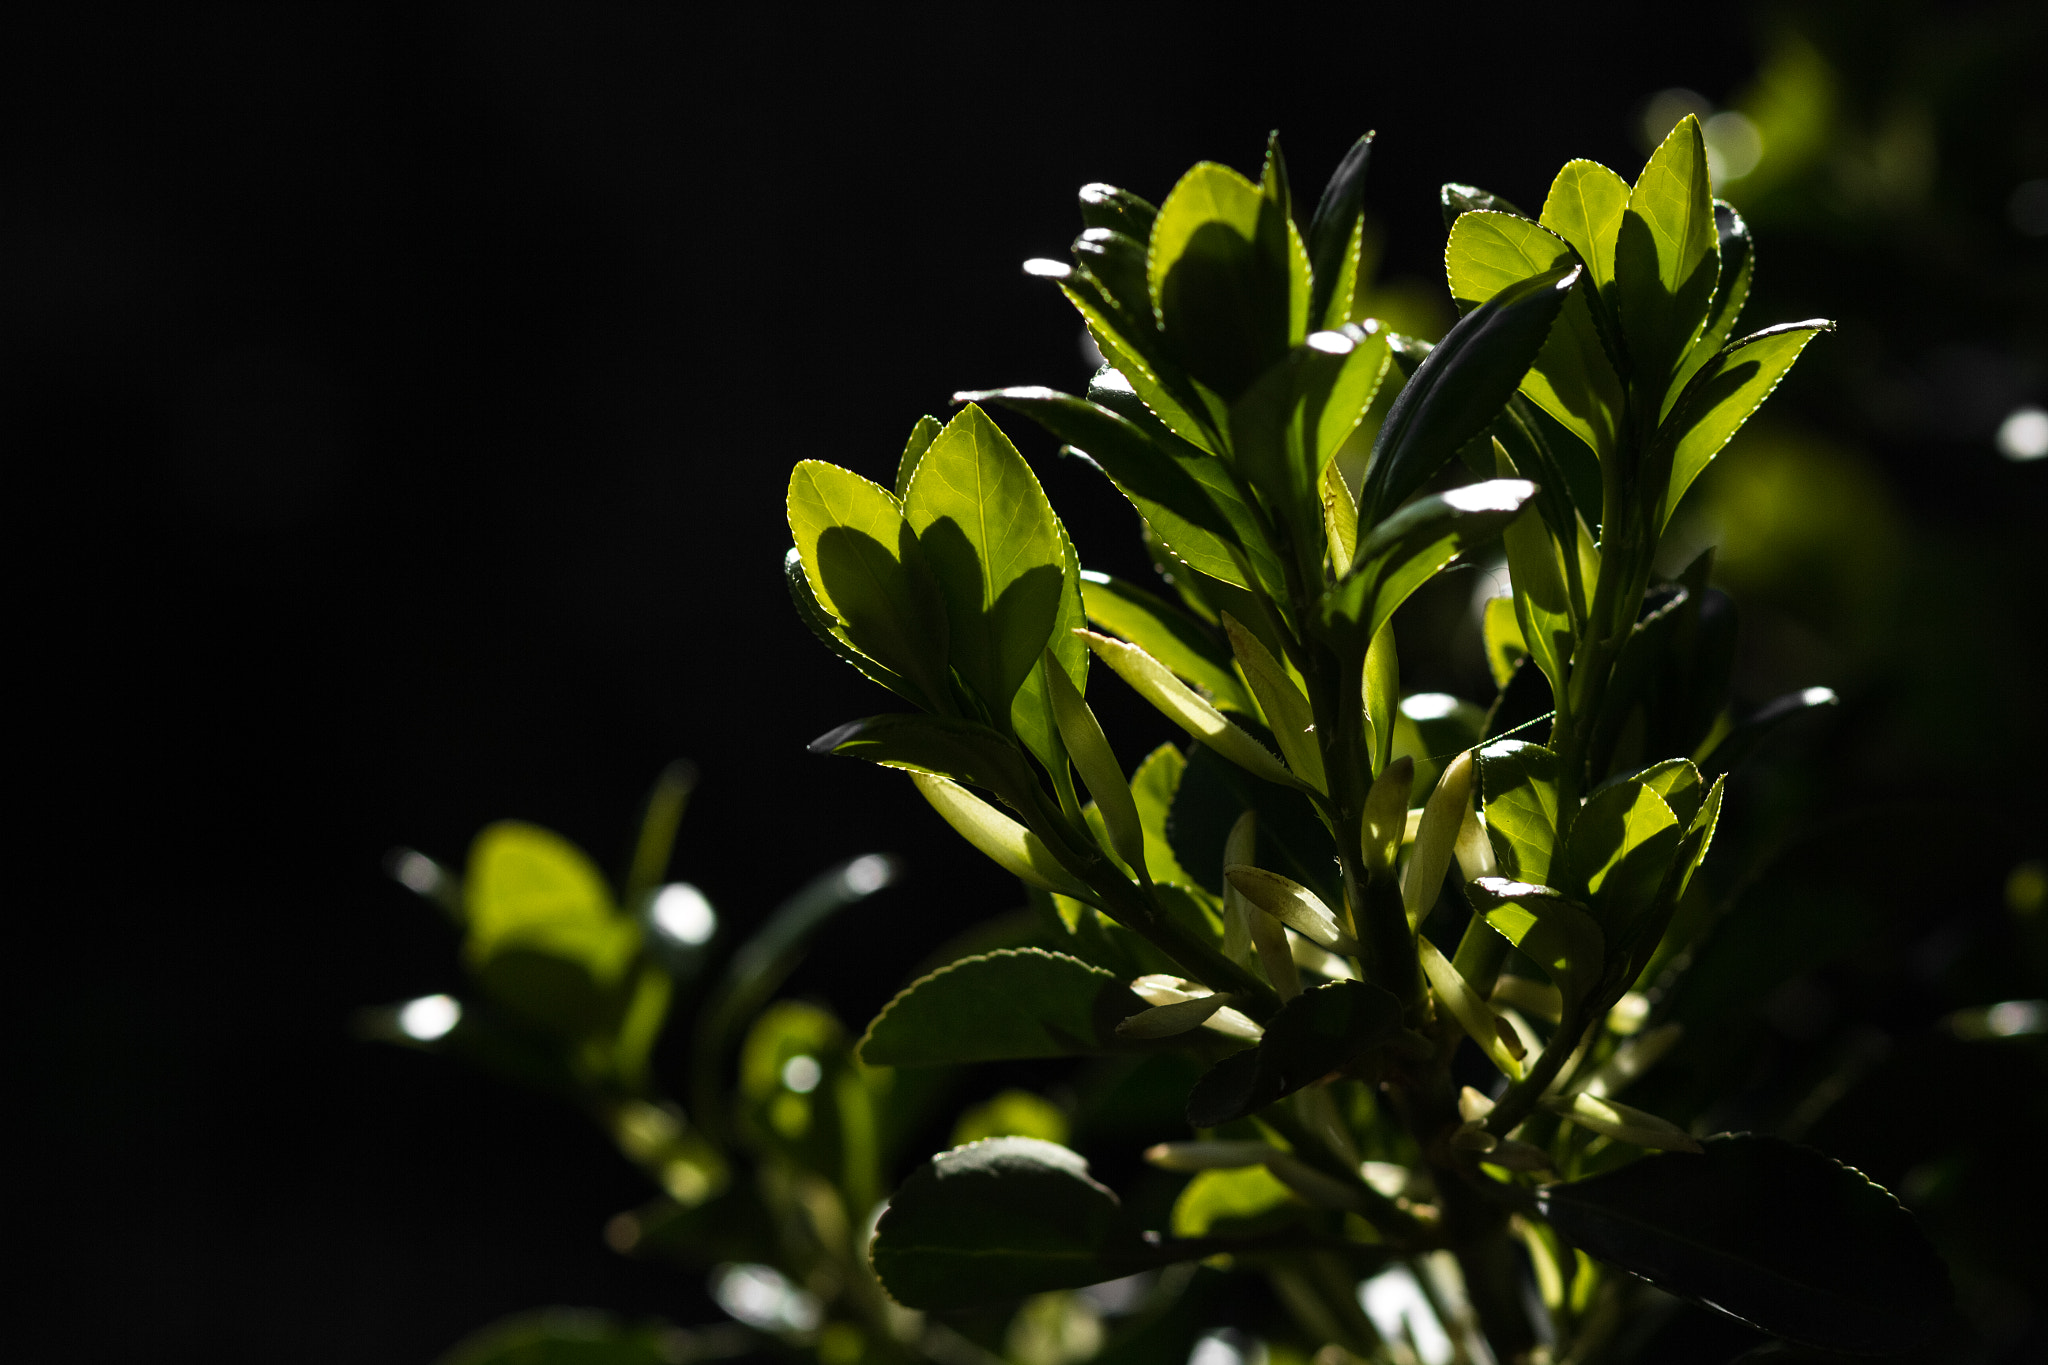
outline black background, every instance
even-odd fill
[[[556,827],[616,866],[648,779],[678,754],[703,770],[676,866],[743,924],[827,861],[878,848],[908,856],[911,878],[838,923],[796,985],[861,1020],[944,935],[1012,902],[1003,877],[945,836],[904,781],[803,751],[808,738],[887,699],[825,655],[791,615],[779,575],[788,466],[816,456],[885,478],[911,422],[963,387],[1083,381],[1073,314],[1020,260],[1063,252],[1079,184],[1103,178],[1156,199],[1197,158],[1255,169],[1267,128],[1282,128],[1298,186],[1312,190],[1357,132],[1379,128],[1368,197],[1397,275],[1440,279],[1437,184],[1468,179],[1532,205],[1562,160],[1587,155],[1631,173],[1641,159],[1629,119],[1652,90],[1682,84],[1723,100],[1750,78],[1767,18],[1725,17],[1682,41],[1624,10],[1355,6],[1224,12],[1082,9],[440,5],[53,12],[51,22],[10,21],[0,149],[0,263],[18,796],[6,979],[17,1022],[17,1117],[37,1141],[8,1179],[26,1359],[425,1360],[494,1315],[556,1301],[705,1320],[696,1288],[608,1253],[598,1231],[648,1189],[580,1117],[430,1058],[354,1041],[354,1009],[459,984],[452,935],[378,867],[399,841],[456,861],[483,822],[512,815]],[[1089,565],[1136,570],[1134,522],[1106,490],[1019,430]],[[1791,272],[1775,281],[1773,318],[1826,312]],[[1158,722],[1109,697],[1111,734],[1157,742]]]

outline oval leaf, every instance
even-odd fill
[[[1086,1160],[1069,1149],[1039,1139],[1000,1136],[938,1155],[904,1182],[879,1221],[869,1254],[874,1270],[891,1297],[908,1308],[943,1310],[1056,1289],[1080,1287],[1129,1274],[1164,1259],[1123,1226],[1117,1196],[1089,1176]]]
[[[863,1062],[871,1066],[928,1066],[1092,1054],[1113,1048],[1117,1022],[1144,1010],[1146,1005],[1106,970],[1062,954],[1031,948],[1004,950],[955,962],[918,980],[895,997],[872,1022],[858,1049]]]

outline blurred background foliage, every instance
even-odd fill
[[[1715,1126],[1804,1135],[1902,1193],[1955,1267],[1973,1360],[2038,1358],[2048,1263],[2022,1193],[2048,1107],[2041,1008],[2048,991],[2048,812],[2040,792],[2048,622],[2048,33],[2035,3],[1738,5],[1683,40],[1597,6],[1550,33],[1485,35],[1469,17],[1346,13],[1289,46],[1148,16],[1091,16],[1089,39],[1032,15],[695,15],[643,7],[14,12],[0,149],[0,312],[30,804],[13,999],[35,1151],[9,1201],[39,1232],[26,1313],[9,1326],[25,1359],[428,1360],[499,1315],[569,1303],[636,1321],[717,1322],[709,1291],[605,1246],[606,1220],[651,1196],[649,1179],[571,1109],[410,1052],[364,1047],[347,1029],[359,1004],[445,992],[461,979],[455,938],[377,869],[400,840],[453,859],[488,818],[532,818],[620,866],[645,773],[688,752],[711,783],[678,852],[716,904],[761,909],[808,871],[877,848],[903,856],[905,879],[829,925],[785,993],[864,1022],[937,944],[1014,903],[1014,890],[900,792],[800,745],[865,702],[859,680],[821,659],[782,597],[780,483],[795,455],[885,471],[910,416],[973,384],[1081,381],[1086,371],[1065,305],[1014,267],[1065,242],[1074,187],[1099,177],[1155,194],[1199,156],[1250,166],[1270,125],[1312,166],[1375,125],[1376,308],[1419,333],[1448,323],[1435,185],[1464,179],[1528,204],[1567,155],[1635,171],[1648,128],[1700,111],[1760,250],[1752,316],[1841,320],[1699,485],[1681,538],[1721,544],[1715,572],[1741,610],[1740,700],[1827,684],[1844,703],[1781,733],[1732,793],[1678,1010],[1691,1035],[1641,1097],[1653,1109],[1719,1095]],[[1059,1121],[1117,1184],[1143,1079],[991,1073],[962,1130]],[[1474,608],[1494,587],[1483,564],[1434,584],[1397,623],[1414,687],[1488,696]],[[1026,445],[1091,567],[1144,572],[1130,517],[1043,444]],[[1104,688],[1110,733],[1167,738],[1143,707]]]

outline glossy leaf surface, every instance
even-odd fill
[[[948,1309],[1117,1278],[1164,1259],[1124,1226],[1117,1196],[1089,1176],[1085,1160],[1069,1149],[1030,1137],[992,1138],[941,1154],[912,1174],[891,1199],[868,1250],[872,1266],[891,1296],[903,1306],[931,1310]]]
[[[1381,522],[1360,544],[1350,575],[1326,593],[1323,600],[1324,622],[1332,628],[1355,631],[1362,639],[1375,639],[1404,601],[1453,559],[1497,535],[1535,494],[1535,485],[1520,479],[1495,479],[1418,499]]]
[[[1145,1005],[1108,971],[1062,954],[1027,947],[961,959],[918,980],[895,997],[872,1022],[859,1048],[862,1061],[869,1066],[924,1066],[1082,1055],[1111,1050],[1118,1021],[1143,1010]]]
[[[1684,829],[1664,799],[1644,782],[1623,782],[1600,789],[1587,799],[1572,826],[1564,885],[1585,897],[1591,910],[1609,936],[1619,935],[1650,905],[1677,850]]]
[[[1585,909],[1551,888],[1497,877],[1483,877],[1474,883],[1488,903],[1484,911],[1486,922],[1540,967],[1560,989],[1568,1006],[1583,1000],[1598,982],[1605,964],[1604,937],[1599,926]]]
[[[1548,748],[1506,738],[1484,747],[1478,754],[1481,793],[1488,830],[1502,868],[1522,882],[1549,885],[1557,822],[1556,757]]]
[[[1351,301],[1350,290],[1339,282],[1355,279],[1358,223],[1363,209],[1365,180],[1374,133],[1368,131],[1352,145],[1333,173],[1318,202],[1306,233],[1313,278],[1313,292],[1309,316],[1327,326],[1348,317]]]
[[[1508,287],[1464,316],[1430,352],[1395,399],[1377,435],[1360,496],[1361,524],[1378,523],[1417,490],[1492,420],[1515,391],[1545,342],[1577,278],[1577,266],[1560,266]]]
[[[1662,402],[1666,382],[1701,331],[1719,273],[1718,239],[1702,131],[1698,119],[1688,115],[1660,144],[1636,181],[1621,220],[1615,257],[1616,299],[1634,378],[1647,386],[1650,400]]]
[[[1894,1353],[1932,1338],[1951,1310],[1947,1275],[1924,1235],[1891,1195],[1858,1172],[1810,1149],[1769,1137],[1737,1135],[1706,1139],[1701,1155],[1659,1154],[1586,1180],[1545,1187],[1536,1194],[1544,1215],[1561,1234],[1591,1254],[1666,1290],[1805,1345],[1856,1352]]]
[[[1688,384],[1659,431],[1659,442],[1671,452],[1670,483],[1663,510],[1666,522],[1694,480],[1771,393],[1816,334],[1833,329],[1833,322],[1817,320],[1769,328],[1738,341],[1705,364]]]

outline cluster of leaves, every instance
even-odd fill
[[[1087,186],[1072,264],[1033,262],[1075,305],[1106,362],[1083,397],[1029,387],[970,394],[951,422],[919,421],[887,487],[817,460],[793,471],[786,575],[799,612],[834,653],[918,709],[841,726],[814,747],[904,770],[945,821],[1030,889],[1056,949],[969,956],[915,983],[874,1022],[860,1048],[866,1063],[902,1067],[1178,1049],[1207,1067],[1186,1101],[1194,1139],[1153,1148],[1153,1164],[1192,1173],[1166,1234],[1135,1226],[1072,1151],[1013,1137],[943,1153],[902,1185],[872,1240],[873,1267],[899,1304],[935,1310],[1086,1284],[1221,1253],[1272,1278],[1308,1341],[1375,1358],[1404,1347],[1357,1310],[1356,1278],[1397,1264],[1437,1276],[1442,1326],[1501,1359],[1587,1359],[1611,1345],[1626,1296],[1616,1268],[1810,1346],[1862,1352],[1907,1347],[1935,1330],[1947,1291],[1939,1264],[1889,1195],[1827,1157],[1764,1138],[1695,1135],[1613,1098],[1674,1040],[1656,1006],[1698,923],[1688,898],[1717,826],[1727,770],[1785,715],[1830,699],[1815,688],[1738,721],[1726,707],[1734,621],[1704,556],[1666,581],[1653,568],[1673,507],[1826,323],[1778,326],[1732,341],[1753,268],[1747,227],[1711,193],[1698,123],[1684,120],[1632,184],[1590,161],[1565,166],[1536,217],[1471,186],[1446,186],[1447,276],[1463,317],[1433,348],[1357,315],[1366,138],[1304,217],[1275,140],[1256,183],[1221,165],[1198,164],[1157,207],[1112,186]],[[1499,541],[1514,586],[1483,618],[1498,694],[1490,707],[1402,691],[1390,619],[1422,583]],[[1086,572],[1031,469],[980,404],[1021,411],[1098,467],[1137,511],[1169,594]],[[1084,697],[1097,658],[1195,741],[1154,751],[1127,777]]]

